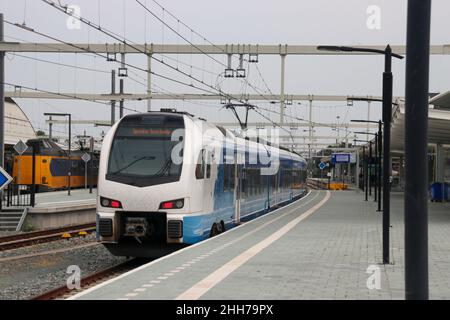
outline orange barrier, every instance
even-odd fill
[[[308,179],[307,180],[308,186],[315,189],[334,190],[347,190],[348,188],[348,184],[340,182],[332,182],[328,183],[328,179],[310,178]]]

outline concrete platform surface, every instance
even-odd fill
[[[392,198],[392,208],[391,249],[392,265],[382,265],[381,244],[381,213],[376,212],[376,202],[363,200],[363,194],[358,191],[312,191],[309,195],[298,201],[216,237],[152,262],[76,295],[72,299],[275,299],[404,299],[403,228],[403,199],[401,193],[393,193]],[[431,203],[429,220],[430,262],[430,299],[450,299],[450,209],[448,205]]]
[[[69,197],[67,191],[58,191],[50,192],[36,193],[36,203],[34,208],[29,208],[28,212],[56,212],[68,210],[72,210],[78,207],[80,210],[89,209],[94,209],[96,205],[96,200],[97,190],[93,189],[92,193],[89,193],[89,189],[75,189],[71,190],[71,194]]]

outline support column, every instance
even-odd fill
[[[436,182],[444,182],[444,173],[445,157],[443,148],[442,144],[438,143],[437,145],[436,143],[436,155],[435,170],[436,174],[435,179]]]
[[[370,119],[371,103],[370,99],[368,102],[367,117],[367,123],[366,132],[369,132],[370,127],[369,123]],[[366,134],[366,141],[369,141],[369,134]]]
[[[405,246],[405,299],[410,300],[425,300],[429,299],[428,256],[428,114],[430,36],[431,12],[431,0],[408,0],[407,27],[406,91],[405,98],[406,103],[405,110],[405,176],[406,182],[404,200]]]
[[[51,141],[52,137],[52,127],[53,125],[52,120],[52,116],[50,116],[49,119],[49,138]]]
[[[387,264],[390,263],[390,251],[389,253],[390,243],[390,188],[391,166],[390,143],[391,136],[392,102],[393,79],[392,74],[392,54],[391,47],[388,45],[385,50],[385,70],[383,74],[383,118],[384,128],[383,159],[383,234],[382,238],[383,248],[383,264]]]
[[[356,159],[355,176],[355,183],[357,187],[357,191],[358,193],[360,188],[359,175],[360,171],[359,164],[359,150],[357,149],[355,149]]]
[[[120,120],[123,116],[124,108],[124,99],[121,99],[119,103],[119,118]],[[125,79],[121,78],[119,84],[119,90],[120,94],[123,94],[124,92],[124,80]],[[125,66],[125,55],[123,52],[121,55],[121,67],[124,68]]]
[[[285,54],[281,54],[281,79],[280,98],[280,124],[282,124],[284,123],[284,119],[285,99],[285,60],[286,56]]]
[[[111,75],[111,94],[115,95],[115,82],[116,74],[115,70],[112,70]],[[115,121],[115,100],[111,100],[111,126],[114,125]]]
[[[350,160],[347,166],[347,174],[348,184],[352,183],[351,182],[350,175],[351,177],[350,172],[351,165]],[[345,148],[349,148],[348,139],[348,126],[346,126],[346,143]]]
[[[151,97],[152,93],[151,84],[152,76],[151,78],[152,66],[152,54],[148,54],[147,58],[147,62],[148,66],[147,67],[148,71],[147,76],[147,94],[149,97],[147,100],[147,112],[150,112],[151,110]]]
[[[310,140],[309,150],[310,158],[311,156],[311,143],[313,143],[313,130],[312,113],[312,100],[310,97],[309,103],[310,101],[309,110],[309,142]]]

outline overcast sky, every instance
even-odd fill
[[[405,45],[407,0],[401,0],[301,0],[270,1],[266,0],[228,1],[195,0],[159,0],[163,6],[189,26],[215,44],[294,44],[315,45],[325,44],[348,45]],[[381,77],[383,58],[379,56],[288,56],[286,62],[286,94],[301,94],[381,95]],[[76,66],[98,69],[96,72],[57,66],[8,54],[6,62],[6,82],[59,92],[104,93],[110,91],[110,70],[116,66],[101,58],[83,54],[25,54],[28,56]],[[80,7],[82,16],[135,42],[186,44],[183,40],[149,14],[135,0],[60,0],[64,4],[74,4]],[[67,16],[39,0],[0,0],[1,10],[8,21],[22,23],[38,31],[75,43],[104,43],[117,41],[83,24],[80,29],[67,29]],[[81,101],[49,100],[43,101],[21,99],[17,101],[37,128],[46,130],[44,112],[70,111],[75,119],[109,119],[109,107]],[[213,85],[221,83],[222,89],[232,93],[255,93],[238,80],[225,80],[217,76],[223,72],[223,67],[208,57],[187,55],[181,56],[173,55],[164,61],[191,73],[197,78]],[[264,56],[259,59],[258,67],[264,82],[254,64],[249,66],[249,81],[263,92],[280,93],[280,56]],[[341,121],[367,116],[367,103],[356,103],[351,108],[342,103],[317,103],[314,109],[314,121],[333,122],[338,115]],[[172,107],[185,110],[213,121],[233,119],[228,111],[222,110],[219,102],[183,102],[168,101],[152,103],[155,108]],[[431,44],[450,44],[449,4],[448,0],[433,0]],[[450,56],[431,56],[430,92],[449,91]],[[203,45],[205,41],[192,33],[161,9],[151,0],[139,0],[187,39]],[[5,29],[6,41],[51,42],[49,40],[6,24]],[[144,93],[145,73],[131,69],[133,79],[125,79],[126,92]],[[394,61],[394,96],[404,96],[404,61]],[[154,85],[171,92],[190,93],[199,91],[154,78]],[[371,15],[367,13],[368,7],[374,5],[380,9],[380,29],[370,29],[366,24]],[[304,118],[309,117],[305,102],[287,108],[286,114]],[[187,82],[191,81],[154,62],[154,71]],[[146,59],[141,55],[128,55],[127,62],[146,68]],[[98,128],[78,126],[73,129],[76,135],[86,129],[88,133],[100,133]],[[130,102],[125,106],[145,112],[145,102]],[[380,117],[380,105],[373,104],[372,118],[376,120]],[[54,129],[64,135],[68,128],[60,126]],[[261,107],[274,109],[278,107],[262,102]],[[320,133],[331,134],[330,129],[321,129]],[[253,120],[263,120],[258,115],[252,115]],[[225,63],[226,57],[216,56]],[[275,121],[279,116],[271,114]]]

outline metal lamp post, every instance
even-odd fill
[[[363,146],[363,156],[365,165],[364,170],[365,192],[365,201],[368,201],[368,191],[370,187],[369,176],[369,162],[367,158],[365,158],[365,146]],[[368,158],[371,159],[372,157],[372,141],[368,141],[364,140],[354,139],[354,143],[359,142],[369,143],[369,153]]]
[[[389,264],[389,236],[390,214],[390,141],[390,130],[392,115],[392,97],[393,87],[392,64],[392,57],[403,59],[404,57],[392,52],[390,45],[387,45],[384,51],[379,49],[339,46],[318,46],[317,49],[320,50],[340,52],[362,52],[380,54],[385,55],[385,64],[383,76],[383,117],[384,129],[383,152],[383,264]]]
[[[71,194],[71,170],[72,166],[71,159],[71,114],[65,113],[44,113],[44,116],[61,116],[68,117],[69,121],[68,143],[68,167],[69,167],[67,171],[68,181],[68,196],[72,195]]]
[[[379,166],[378,168],[379,160],[378,145],[378,133],[364,132],[353,132],[356,134],[373,135],[375,138],[374,144],[375,146],[375,165],[374,167],[375,171],[375,175],[374,196],[374,201],[377,202],[377,194],[378,184]]]
[[[378,196],[378,207],[377,212],[381,212],[381,202],[382,198],[381,196],[382,176],[381,163],[382,145],[382,126],[383,124],[381,120],[377,121],[359,120],[351,120],[351,122],[364,123],[373,123],[378,124],[377,142],[378,156],[377,167],[378,167],[376,180],[377,178]],[[366,132],[363,133],[366,134]]]

